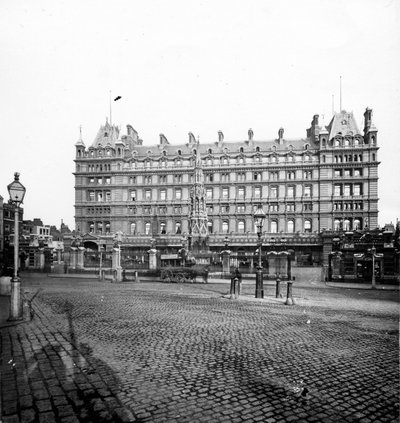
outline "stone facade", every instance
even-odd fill
[[[264,225],[263,239],[266,244],[275,238],[284,239],[298,254],[309,253],[322,258],[322,241],[319,234],[325,231],[337,232],[378,227],[378,156],[377,131],[372,122],[372,109],[366,109],[364,116],[364,130],[360,132],[352,112],[343,111],[334,114],[328,126],[320,125],[318,115],[314,116],[305,138],[289,140],[284,137],[284,130],[280,127],[277,139],[263,140],[257,138],[250,128],[246,138],[239,141],[227,141],[220,130],[217,139],[199,144],[191,132],[186,143],[171,144],[163,133],[158,145],[144,145],[136,130],[128,124],[126,135],[121,135],[118,127],[106,122],[99,130],[92,144],[87,149],[81,137],[76,144],[75,169],[75,217],[76,229],[80,234],[90,233],[101,239],[102,244],[111,245],[114,234],[121,230],[125,244],[133,244],[138,248],[149,248],[152,238],[167,251],[169,246],[181,245],[180,238],[190,230],[190,193],[196,178],[195,167],[196,157],[201,161],[207,210],[209,245],[212,250],[222,250],[227,235],[232,250],[255,246],[257,237],[253,219],[254,210],[261,204],[268,217]]]

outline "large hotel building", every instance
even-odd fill
[[[257,237],[253,219],[254,210],[261,204],[267,216],[263,229],[263,243],[268,244],[283,240],[298,255],[309,254],[319,263],[329,251],[323,251],[323,238],[339,232],[378,227],[378,160],[377,131],[372,122],[372,110],[367,108],[364,114],[364,127],[360,132],[352,112],[343,111],[335,113],[328,126],[320,126],[318,115],[314,116],[304,138],[286,139],[282,127],[275,138],[263,140],[249,129],[246,137],[238,141],[225,140],[222,131],[215,135],[217,139],[199,143],[191,132],[186,142],[180,144],[170,143],[162,133],[158,145],[145,145],[136,130],[128,124],[126,134],[121,134],[120,128],[107,122],[101,127],[90,146],[86,147],[81,137],[76,144],[75,171],[75,213],[76,229],[98,245],[111,245],[116,232],[122,232],[122,243],[139,253],[148,250],[152,242],[166,255],[182,245],[182,237],[190,231],[189,200],[193,184],[196,157],[200,156],[203,175],[208,227],[208,244],[211,251],[219,252],[228,241],[229,248],[239,253],[255,249]]]

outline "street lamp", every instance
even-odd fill
[[[22,312],[20,278],[18,277],[19,253],[19,205],[22,204],[26,190],[24,186],[19,181],[19,173],[14,173],[14,181],[7,186],[10,197],[10,201],[15,205],[15,210],[14,215],[15,219],[14,230],[14,273],[11,285],[11,294],[10,315],[9,320],[18,320],[22,319]]]
[[[254,217],[255,224],[257,228],[258,242],[258,249],[259,255],[258,264],[256,272],[256,287],[255,298],[264,298],[263,286],[262,263],[262,242],[261,238],[263,225],[266,215],[260,204],[258,208],[255,212],[253,217]]]
[[[229,237],[227,236],[225,236],[224,241],[225,250],[228,250],[229,246]]]

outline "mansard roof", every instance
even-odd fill
[[[327,128],[329,135],[329,139],[333,138],[337,135],[345,136],[348,135],[353,136],[357,135],[361,135],[354,117],[353,112],[346,112],[344,110],[338,113],[335,113],[330,123]]]
[[[138,157],[142,157],[147,155],[150,157],[159,157],[165,152],[166,156],[177,155],[179,150],[182,156],[192,154],[194,149],[199,149],[199,153],[203,156],[208,154],[210,149],[212,154],[224,154],[225,152],[230,154],[235,153],[240,154],[241,150],[245,153],[257,153],[257,146],[260,153],[278,151],[283,151],[290,152],[292,148],[295,151],[304,150],[306,144],[311,144],[309,140],[304,139],[284,140],[279,141],[277,140],[271,140],[267,141],[257,140],[228,141],[220,143],[216,142],[208,143],[191,143],[179,144],[149,145],[135,145],[131,150],[136,152]]]

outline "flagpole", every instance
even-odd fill
[[[111,89],[109,92],[109,100],[110,116],[110,124],[112,127],[112,112],[111,97]]]

